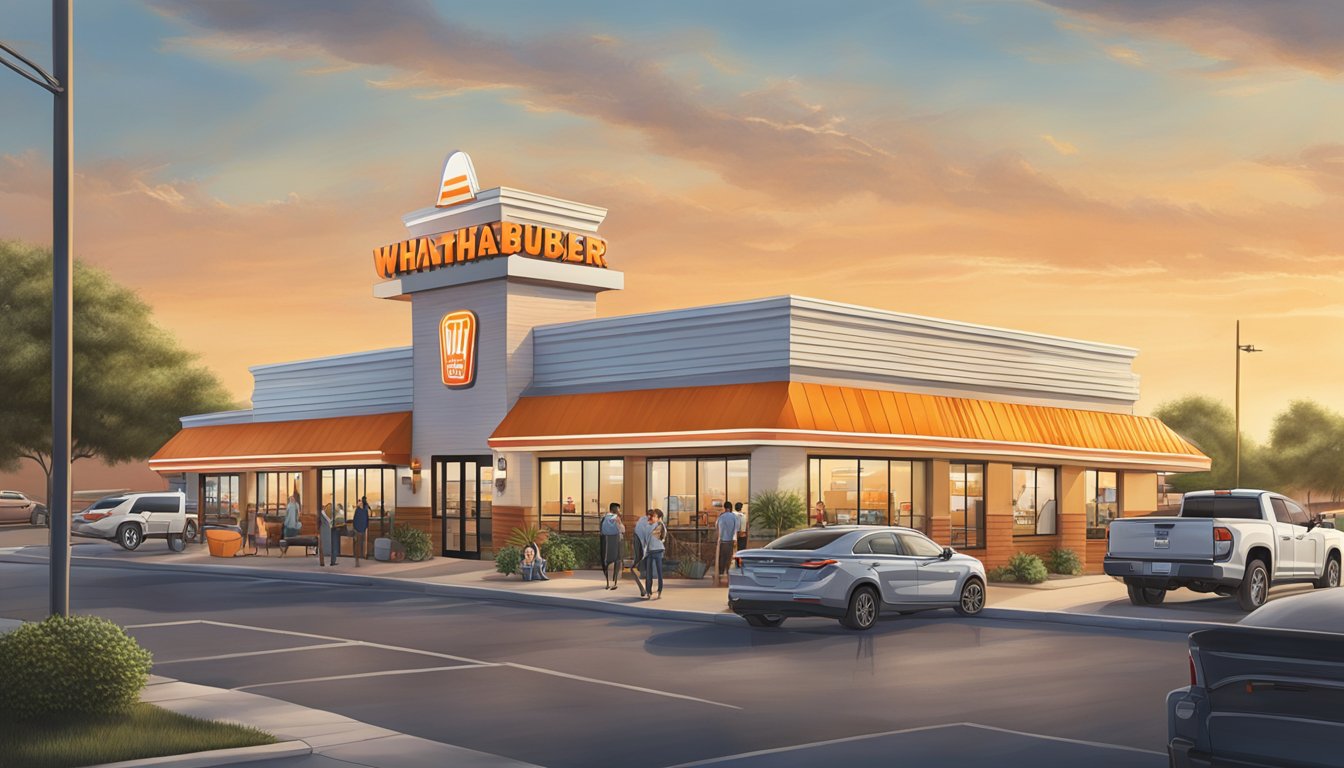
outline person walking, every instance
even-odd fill
[[[667,530],[663,520],[663,512],[659,509],[653,509],[653,517],[647,539],[646,563],[644,591],[644,599],[652,599],[654,595],[653,586],[653,578],[656,574],[658,587],[657,596],[660,600],[663,589],[663,559],[666,547],[665,541],[667,534]]]
[[[717,537],[716,560],[717,566],[714,578],[714,583],[716,587],[720,585],[720,579],[727,573],[729,565],[732,559],[740,522],[733,509],[731,502],[725,501],[716,522]]]
[[[742,502],[735,503],[734,513],[737,517],[739,522],[739,527],[737,537],[737,550],[740,551],[746,549],[748,545],[748,538],[747,517],[744,511]]]
[[[649,509],[635,524],[633,542],[634,548],[634,558],[632,566],[635,576],[634,581],[640,593],[641,598],[645,596],[645,589],[643,581],[647,568],[646,558],[648,537],[652,528],[653,510]]]
[[[623,539],[625,532],[625,526],[619,515],[621,507],[619,503],[612,502],[600,523],[601,545],[601,561],[605,583],[605,589],[612,590],[617,589],[623,560]]]

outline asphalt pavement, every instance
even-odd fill
[[[853,765],[890,764],[897,757],[946,766],[1090,764],[1094,766],[1164,766],[1164,695],[1187,681],[1185,638],[1179,633],[1106,630],[1041,623],[959,619],[949,612],[886,620],[869,633],[852,633],[827,620],[794,620],[780,630],[760,630],[486,600],[443,598],[385,588],[347,587],[223,575],[158,574],[103,566],[73,568],[73,610],[103,615],[125,625],[156,657],[155,673],[185,681],[261,694],[423,738],[546,766],[795,765],[842,758]],[[0,561],[0,616],[40,620],[46,609],[46,564]]]

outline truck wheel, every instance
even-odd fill
[[[1314,582],[1314,588],[1333,588],[1340,586],[1341,570],[1340,556],[1336,553],[1332,553],[1327,559],[1322,577]]]
[[[133,523],[125,523],[117,529],[117,541],[125,550],[135,550],[142,543],[143,537],[139,526]]]
[[[1165,598],[1166,590],[1159,588],[1145,588],[1136,583],[1126,581],[1127,590],[1129,598],[1132,604],[1137,606],[1150,605],[1159,605],[1163,603]]]
[[[1249,612],[1261,607],[1267,600],[1269,585],[1269,577],[1267,569],[1263,562],[1257,559],[1251,561],[1248,565],[1242,582],[1237,592],[1237,599],[1242,610]]]
[[[185,550],[186,544],[181,534],[168,534],[167,539],[167,543],[170,550],[174,552],[181,552]]]
[[[856,590],[852,596],[846,614],[840,621],[847,628],[858,630],[868,630],[877,622],[879,608],[878,594],[870,587],[864,586]]]

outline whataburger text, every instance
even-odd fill
[[[374,267],[379,276],[383,278],[500,256],[519,254],[536,258],[582,264],[605,268],[606,241],[595,236],[578,234],[539,226],[505,221],[463,228],[444,233],[407,240],[374,249]]]

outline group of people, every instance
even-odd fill
[[[724,500],[721,513],[716,521],[717,541],[717,568],[714,581],[718,584],[719,578],[726,574],[735,552],[747,547],[747,536],[746,519],[741,502],[734,503]]]
[[[657,508],[648,510],[634,525],[634,556],[631,568],[635,573],[635,582],[642,599],[660,598],[664,585],[663,559],[666,551],[667,529],[663,520],[664,512]],[[600,524],[601,560],[606,589],[613,590],[618,588],[621,571],[624,567],[623,544],[626,526],[620,516],[621,505],[612,501]],[[657,590],[653,589],[656,578]]]

